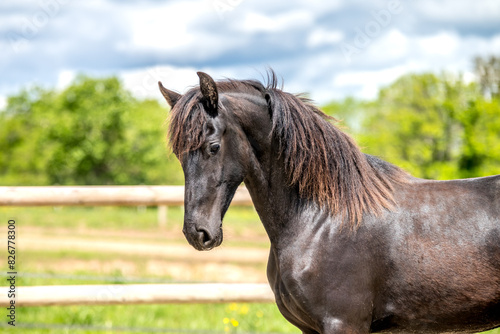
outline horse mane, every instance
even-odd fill
[[[409,175],[397,167],[371,156],[362,153],[352,138],[333,124],[337,120],[325,114],[312,104],[310,100],[300,95],[293,95],[276,88],[275,82],[268,90],[273,127],[272,133],[278,144],[278,150],[282,155],[290,185],[297,185],[300,196],[310,198],[321,205],[328,207],[333,214],[341,214],[342,220],[348,222],[349,227],[356,228],[366,212],[378,215],[385,209],[391,209],[394,204],[393,193],[393,183],[404,183]]]
[[[321,206],[327,207],[332,215],[340,215],[352,230],[361,223],[364,212],[379,215],[386,209],[390,209],[394,206],[393,191],[393,184],[406,182],[409,175],[397,167],[371,156],[362,153],[352,138],[333,124],[336,120],[322,112],[303,96],[286,93],[277,87],[278,81],[274,71],[268,73],[268,86],[256,81],[246,81],[228,80],[216,82],[219,92],[235,91],[261,94],[268,100],[272,121],[272,137],[278,144],[278,150],[283,161],[290,186],[297,186],[300,197],[312,199]],[[204,124],[209,116],[204,112],[199,88],[195,87],[182,97],[171,112],[169,135],[173,151],[178,156],[201,147],[205,140]]]

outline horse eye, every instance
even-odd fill
[[[220,148],[220,144],[211,144],[210,147],[210,153],[211,155],[215,155],[219,150]]]

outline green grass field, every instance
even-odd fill
[[[114,241],[132,245],[139,242],[146,245],[157,244],[187,245],[182,234],[182,208],[168,208],[168,227],[159,229],[156,208],[113,207],[15,208],[0,207],[0,218],[16,220],[16,232],[19,241],[17,251],[18,285],[123,284],[128,282],[141,283],[178,281],[186,268],[206,265],[201,261],[186,260],[179,264],[179,259],[172,259],[168,256],[148,256],[147,260],[156,261],[158,267],[181,266],[180,274],[152,271],[144,256],[126,253],[97,251],[91,247],[87,249],[57,248],[57,242],[72,238],[85,241],[91,245],[94,240]],[[67,306],[18,308],[16,315],[17,327],[6,326],[5,318],[0,324],[0,332],[11,333],[117,333],[300,333],[283,318],[274,304],[184,304],[176,305]],[[225,233],[224,247],[234,247],[265,250],[270,246],[267,237],[253,208],[230,208],[224,223]],[[195,271],[189,278],[193,281],[222,281],[226,279],[222,271],[217,277],[217,267],[229,266],[229,272],[240,270],[243,278],[247,278],[249,273],[259,273],[265,277],[265,261],[261,263],[216,263],[215,276],[208,276],[203,270]],[[32,243],[37,240],[54,240],[54,244],[41,248],[22,242],[29,237]],[[6,231],[0,231],[0,244],[5,246]],[[6,261],[0,264],[1,271],[6,273]],[[489,333],[500,334],[499,328]]]
[[[49,247],[45,249],[30,249],[22,240],[27,235],[43,238],[57,238],[76,237],[90,242],[95,238],[125,242],[160,243],[186,245],[181,229],[183,213],[181,208],[173,207],[168,209],[168,226],[163,229],[158,228],[156,208],[118,207],[8,208],[0,207],[0,217],[16,219],[16,231],[19,242],[17,252],[19,275],[17,281],[18,286],[39,285],[108,284],[124,284],[130,279],[134,282],[176,281],[176,277],[146,273],[144,258],[138,255],[99,252],[92,249],[84,250],[60,249]],[[284,320],[274,304],[232,304],[133,305],[105,306],[64,306],[18,308],[16,314],[17,328],[6,327],[6,322],[1,323],[0,332],[31,333],[113,333],[118,332],[151,333],[159,332],[178,333],[216,332],[221,333],[298,333],[297,329]],[[225,221],[226,245],[264,249],[269,247],[267,237],[253,208],[230,208]],[[126,260],[125,266],[136,268],[131,276],[126,270],[114,269],[110,272],[86,269],[74,264],[99,263],[107,264]],[[266,264],[245,264],[264,274]],[[195,281],[205,281],[206,277],[195,277]],[[7,231],[0,233],[3,242]],[[5,264],[1,264],[2,271],[7,272]],[[167,258],[164,265],[170,265]]]
[[[167,331],[173,333],[181,333],[187,331],[210,331],[224,333],[251,332],[268,333],[298,333],[297,329],[285,321],[274,304],[191,304],[189,305],[139,305],[44,307],[22,308],[17,311],[21,332],[34,333],[109,333],[117,331],[128,331],[137,330],[136,332],[145,333],[157,331]],[[67,329],[60,328],[52,329],[37,329],[35,324],[56,325],[66,324]],[[91,326],[92,330],[86,329]]]

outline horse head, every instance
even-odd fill
[[[170,140],[174,152],[181,163],[185,178],[185,209],[183,233],[190,244],[198,250],[209,250],[220,245],[223,239],[222,220],[238,187],[244,180],[249,162],[249,158],[252,154],[252,149],[237,119],[234,115],[233,109],[238,107],[231,104],[226,97],[220,95],[216,84],[210,76],[202,72],[198,72],[200,85],[183,95],[176,93],[165,88],[159,82],[160,90],[172,109],[170,120]],[[225,101],[223,106],[221,99]]]

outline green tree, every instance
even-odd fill
[[[94,79],[80,75],[68,88],[60,92],[36,88],[9,98],[6,110],[0,114],[0,148],[2,152],[0,159],[0,183],[5,184],[65,184],[177,184],[182,182],[182,174],[175,158],[168,155],[165,142],[165,127],[166,109],[154,100],[139,101],[131,96],[117,78]]]
[[[439,76],[432,74],[410,74],[400,78],[393,84],[381,90],[377,99],[370,104],[366,110],[368,115],[358,136],[367,153],[378,155],[402,167],[417,176],[436,179],[444,179],[476,176],[500,173],[500,157],[498,149],[494,151],[500,143],[499,103],[498,99],[485,100],[475,83],[465,83],[462,78],[443,74]]]
[[[326,114],[334,117],[338,122],[337,126],[343,127],[344,130],[352,134],[360,133],[362,130],[362,126],[364,123],[367,115],[366,110],[369,105],[369,102],[351,97],[348,97],[340,101],[334,101],[321,108]]]
[[[52,152],[53,148],[46,135],[46,130],[50,128],[52,107],[55,97],[53,93],[39,88],[24,90],[17,95],[9,97],[7,106],[4,111],[0,111],[0,176],[2,184],[21,184],[25,185],[34,184],[47,184],[48,180],[45,167]]]

